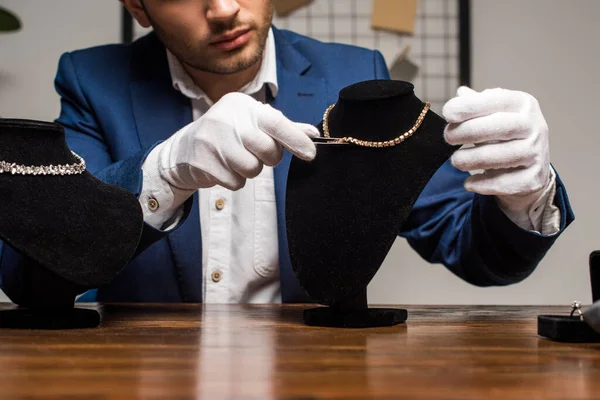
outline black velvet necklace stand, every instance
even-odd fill
[[[27,328],[58,329],[96,327],[100,322],[98,311],[74,308],[77,295],[91,288],[96,288],[111,281],[124,267],[136,249],[143,227],[143,215],[136,197],[121,188],[103,183],[86,171],[79,175],[22,175],[7,173],[0,173],[0,239],[25,257],[19,268],[23,272],[21,284],[24,290],[8,295],[22,308],[0,311],[0,328]],[[63,127],[53,123],[25,120],[0,119],[0,160],[22,165],[33,166],[74,164],[78,162],[67,147]]]
[[[404,142],[394,147],[375,148],[346,144],[321,143],[317,138],[317,157],[310,163],[293,157],[288,177],[286,197],[286,225],[291,262],[298,281],[312,299],[317,303],[329,306],[304,310],[304,320],[308,325],[339,327],[369,327],[394,325],[406,321],[407,310],[399,309],[368,308],[366,287],[380,267],[419,195],[432,176],[457,148],[445,143],[443,135],[445,121],[430,110],[418,130]],[[366,81],[344,88],[339,94],[339,99],[329,115],[328,124],[331,137],[351,137],[371,141],[384,141],[393,139],[412,128],[425,104],[415,96],[412,84],[400,81]],[[323,122],[318,127],[323,133]]]

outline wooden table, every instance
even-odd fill
[[[600,346],[587,344],[560,344],[536,336],[536,316],[541,313],[566,313],[570,307],[432,307],[408,306],[408,323],[394,327],[348,330],[305,326],[300,319],[305,306],[175,305],[93,305],[103,311],[103,326],[97,329],[62,331],[0,330],[0,399],[29,399],[35,398],[78,399],[261,399],[470,399],[483,398],[506,399],[569,399],[600,398]]]

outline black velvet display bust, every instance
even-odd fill
[[[392,325],[406,321],[406,310],[367,308],[366,287],[380,267],[419,195],[434,174],[456,149],[445,142],[443,133],[446,122],[430,109],[419,128],[403,142],[393,147],[364,147],[352,144],[317,143],[317,157],[310,163],[293,157],[288,177],[286,199],[286,225],[291,262],[299,283],[316,303],[330,306],[305,310],[304,319],[310,325],[342,327],[364,327]],[[366,81],[344,88],[329,115],[328,124],[331,137],[349,137],[370,141],[390,141],[413,127],[425,105],[414,93],[412,84],[401,81]],[[318,127],[323,133],[323,121]]]
[[[100,316],[96,311],[73,308],[76,296],[90,288],[96,288],[113,280],[135,252],[143,227],[143,215],[136,197],[121,188],[103,183],[86,170],[83,174],[61,175],[21,175],[8,172],[0,173],[0,240],[24,256],[22,282],[22,289],[17,293],[8,293],[12,300],[26,309],[6,310],[0,312],[0,327],[29,328],[68,328],[98,326]],[[26,166],[59,165],[79,163],[66,145],[64,130],[59,124],[26,120],[0,119],[0,160]]]

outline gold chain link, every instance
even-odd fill
[[[378,148],[385,147],[393,147],[403,142],[415,133],[416,131],[421,125],[426,115],[430,108],[430,103],[425,103],[424,107],[412,128],[395,138],[387,141],[367,141],[358,139],[351,137],[343,137],[336,140],[332,143],[349,143],[365,147],[374,147]],[[325,138],[330,138],[330,134],[329,130],[328,121],[329,114],[335,105],[334,103],[325,110],[323,117],[323,130]]]

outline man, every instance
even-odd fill
[[[86,300],[113,301],[282,302],[308,301],[292,273],[285,236],[284,199],[287,172],[292,154],[310,161],[315,155],[315,147],[309,137],[318,134],[312,125],[320,121],[324,108],[336,101],[339,89],[359,81],[390,78],[380,52],[336,44],[327,44],[271,27],[273,8],[270,0],[120,0],[143,27],[154,27],[154,32],[130,45],[111,45],[70,53],[62,56],[55,83],[63,105],[58,122],[65,126],[69,147],[86,159],[89,170],[105,182],[121,186],[138,196],[146,221],[138,253],[114,282],[84,296]],[[547,126],[536,100],[526,93],[497,89],[480,92],[462,87],[443,109],[448,125],[444,136],[449,143],[470,145],[458,151],[431,179],[399,233],[429,262],[441,263],[463,279],[477,286],[504,285],[519,282],[531,273],[555,240],[573,219],[564,187],[550,165]],[[19,292],[19,255],[5,246],[2,257],[3,288],[12,296]],[[484,171],[471,176],[467,171]]]

